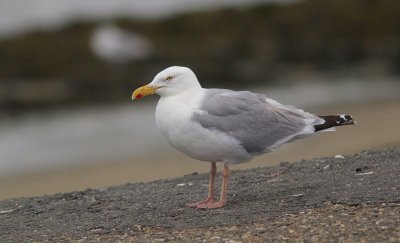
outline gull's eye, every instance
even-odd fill
[[[172,76],[168,76],[166,79],[168,81],[170,81],[174,78]]]

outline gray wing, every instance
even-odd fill
[[[313,133],[314,129],[313,124],[321,122],[318,117],[293,107],[283,105],[262,95],[246,91],[236,91],[221,89],[207,89],[199,111],[194,113],[193,120],[199,123],[202,127],[213,130],[225,133],[239,140],[248,153],[253,154],[261,153],[272,149],[284,143]]]

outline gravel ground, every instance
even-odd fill
[[[214,210],[202,210],[183,207],[186,203],[202,199],[207,192],[208,175],[195,173],[184,177],[147,183],[131,184],[99,190],[89,190],[40,197],[11,199],[0,202],[0,242],[83,240],[84,241],[130,241],[134,242],[173,241],[191,241],[240,242],[263,241],[334,242],[400,242],[400,147],[376,151],[367,151],[343,158],[323,158],[293,163],[281,163],[279,166],[232,172],[229,190],[230,200],[225,208]]]

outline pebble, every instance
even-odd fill
[[[217,241],[221,240],[221,237],[217,236],[214,236],[208,239],[211,241]]]
[[[336,154],[334,158],[337,159],[344,159],[346,158],[342,155],[338,154],[337,155]]]

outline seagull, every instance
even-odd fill
[[[136,100],[148,95],[156,94],[160,96],[155,113],[156,123],[161,133],[172,146],[192,158],[211,163],[208,196],[205,200],[185,205],[189,207],[208,209],[220,208],[226,205],[229,170],[230,165],[249,161],[255,156],[269,152],[278,147],[293,140],[310,136],[317,132],[331,130],[338,126],[354,124],[353,118],[349,114],[322,116],[317,116],[294,107],[284,105],[263,95],[247,91],[235,91],[227,89],[207,89],[202,87],[193,71],[187,67],[173,66],[162,71],[156,75],[152,82],[135,90],[132,95],[132,100]],[[222,184],[220,197],[218,202],[214,195],[214,180],[217,169],[215,163],[223,163]]]

